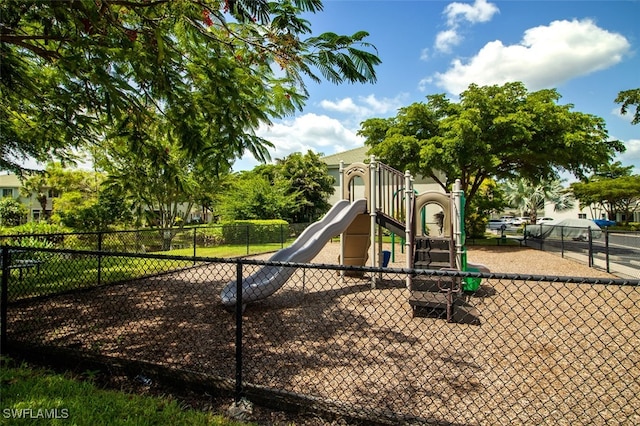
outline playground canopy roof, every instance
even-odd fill
[[[324,161],[327,165],[332,166],[339,166],[340,161],[344,161],[345,165],[350,164],[357,162],[363,162],[370,157],[366,154],[370,147],[362,146],[363,147],[356,148],[349,150],[326,156],[322,157],[322,161]]]

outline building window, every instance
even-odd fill
[[[586,213],[579,213],[578,216],[579,219],[587,219],[587,217]]]
[[[9,188],[3,188],[2,191],[2,197],[13,197],[13,189]]]

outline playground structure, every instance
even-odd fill
[[[311,261],[331,238],[339,234],[341,243],[339,261],[341,265],[383,267],[382,227],[401,238],[406,256],[406,268],[457,271],[488,271],[481,265],[470,265],[466,258],[464,223],[464,195],[457,179],[451,194],[432,190],[417,194],[413,187],[413,178],[408,171],[403,173],[377,161],[371,155],[369,163],[353,163],[345,167],[343,162],[340,163],[340,185],[341,199],[323,218],[309,226],[290,246],[275,253],[269,261],[303,263]],[[454,311],[458,298],[464,291],[477,291],[480,279],[470,278],[462,279],[454,274],[440,274],[427,278],[406,273],[406,286],[410,292],[409,300],[415,317],[425,312],[443,313],[450,322],[455,320]],[[245,305],[266,298],[282,287],[296,270],[292,267],[266,265],[242,281],[242,300]],[[221,299],[224,306],[236,305],[236,281],[230,281],[222,291]],[[383,275],[372,273],[369,277],[373,289]],[[436,220],[428,227],[426,219],[430,215]]]

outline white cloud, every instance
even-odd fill
[[[309,150],[327,155],[344,150],[362,146],[365,138],[356,135],[356,131],[346,128],[340,121],[327,116],[308,113],[291,120],[277,122],[270,126],[263,126],[258,129],[257,135],[270,141],[275,145],[275,149],[270,149],[271,159],[283,158],[295,152],[305,153]],[[234,164],[234,170],[249,170],[259,164],[250,154],[246,154]]]
[[[621,111],[620,105],[616,106],[611,112],[612,115],[625,121],[629,123],[631,123],[634,117],[635,108],[634,107],[628,108],[628,109],[625,114],[622,114]]]
[[[460,26],[464,23],[475,24],[489,21],[499,10],[495,4],[489,3],[485,0],[476,0],[473,4],[454,2],[447,5],[443,12],[447,19],[447,29],[440,32],[436,35],[436,39],[434,43],[434,48],[441,52],[450,53],[453,47],[457,46],[463,41],[463,37],[460,33]]]
[[[358,97],[357,104],[353,99],[349,97],[333,101],[329,100],[322,100],[319,106],[328,111],[352,115],[351,120],[357,124],[363,119],[387,114],[390,112],[394,112],[403,105],[406,98],[405,94],[398,95],[394,98],[386,98],[378,99],[374,94]]]
[[[599,28],[593,21],[588,20],[555,21],[547,26],[539,26],[527,30],[519,44],[504,46],[501,41],[488,42],[473,58],[466,62],[459,59],[453,60],[451,66],[445,73],[437,73],[423,80],[420,85],[432,82],[455,95],[465,90],[471,82],[481,85],[500,84],[511,81],[522,81],[531,90],[556,86],[572,78],[608,68],[620,62],[630,50],[630,43],[621,35]]]
[[[429,50],[428,48],[423,48],[420,54],[420,60],[426,61],[429,59],[430,55]]]
[[[489,3],[485,0],[476,0],[473,4],[453,2],[446,6],[444,13],[446,15],[448,25],[453,27],[461,20],[467,21],[471,23],[488,22],[499,10],[495,4]]]
[[[442,31],[437,34],[434,46],[435,49],[441,52],[450,53],[453,47],[459,45],[462,40],[462,36],[459,35],[456,29],[447,29],[449,30]]]
[[[407,94],[401,94],[393,98],[378,98],[373,94],[366,96],[360,96],[355,100],[349,97],[341,99],[321,101],[319,106],[328,111],[346,115],[339,120],[323,114],[307,113],[290,120],[279,121],[270,126],[261,126],[256,133],[274,144],[275,148],[270,150],[272,159],[283,158],[294,152],[300,152],[305,153],[309,150],[327,155],[363,146],[364,138],[356,134],[362,120],[373,117],[388,116],[406,103]],[[234,170],[249,170],[259,164],[250,154],[246,154],[234,164]]]
[[[635,166],[635,173],[640,173],[640,139],[631,139],[624,142],[626,149],[625,153],[619,154],[616,158],[616,160],[621,162],[623,166],[628,166],[632,165]]]

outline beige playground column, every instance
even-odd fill
[[[453,235],[455,239],[456,259],[456,265],[459,270],[462,270],[463,266],[462,257],[463,248],[462,239],[462,231],[461,224],[463,219],[461,217],[462,208],[461,201],[462,196],[461,181],[460,179],[456,179],[453,188],[452,195],[452,217]]]
[[[374,155],[371,154],[369,168],[370,173],[369,186],[369,202],[370,228],[370,247],[371,267],[377,267],[376,261],[378,257],[376,251],[376,210],[377,205],[376,200],[376,187],[377,163]],[[376,274],[371,272],[371,287],[373,290],[376,286]]]
[[[406,265],[407,270],[413,267],[412,255],[413,253],[412,234],[411,225],[412,217],[415,213],[413,207],[414,197],[412,181],[412,177],[409,170],[405,170],[405,243]],[[412,278],[409,272],[406,277],[406,283],[407,289],[411,290],[412,282]]]
[[[340,184],[341,198],[352,202],[356,195],[349,192],[352,187],[355,191],[356,187],[351,185],[356,177],[360,177],[364,181],[363,194],[367,201],[367,206],[369,214],[369,221],[366,220],[366,213],[360,218],[356,218],[348,230],[341,234],[341,264],[345,265],[348,257],[350,248],[346,246],[347,234],[352,240],[351,230],[355,230],[355,237],[358,238],[359,233],[363,238],[367,233],[369,234],[367,240],[370,246],[369,254],[365,248],[362,265],[367,265],[366,259],[368,255],[371,259],[371,266],[375,267],[378,260],[382,257],[376,254],[376,229],[377,225],[376,216],[377,211],[376,200],[377,187],[376,186],[378,167],[375,156],[371,156],[369,164],[357,162],[344,167],[341,161]],[[371,284],[374,289],[376,283],[375,274],[371,274],[372,278]]]
[[[341,199],[344,199],[344,161],[340,159],[339,166],[339,186],[341,195]],[[340,235],[340,263],[344,266],[345,252],[345,244],[344,231]],[[340,271],[340,277],[344,279],[344,271]]]

